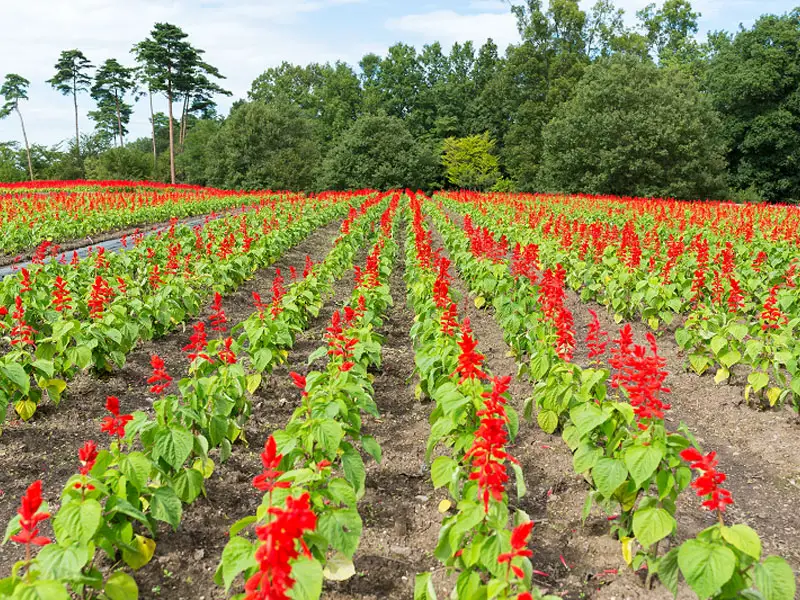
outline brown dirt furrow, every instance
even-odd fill
[[[113,394],[119,398],[122,412],[152,411],[152,398],[145,381],[151,375],[150,357],[155,352],[165,360],[167,371],[177,380],[186,373],[188,362],[182,350],[190,335],[192,322],[160,339],[140,344],[129,354],[125,367],[109,375],[97,377],[89,373],[81,373],[71,381],[59,407],[48,404],[42,406],[31,422],[9,421],[0,439],[0,523],[4,525],[14,514],[18,506],[19,498],[30,483],[38,478],[43,480],[44,499],[50,502],[51,509],[57,506],[62,487],[78,467],[77,452],[85,440],[95,439],[102,448],[108,444],[106,434],[100,432],[100,419],[107,414],[104,407],[106,397]],[[270,297],[272,279],[276,268],[281,268],[288,280],[288,266],[294,266],[301,272],[307,254],[316,262],[325,257],[338,233],[340,223],[335,222],[320,228],[299,244],[286,252],[274,265],[258,272],[235,291],[224,298],[223,305],[231,326],[253,313],[252,292],[257,291],[266,299]],[[0,547],[0,573],[8,573],[14,561],[20,559],[19,548],[12,544]],[[223,471],[236,471],[235,456]],[[185,544],[182,550],[187,554],[194,546]],[[234,494],[238,494],[242,487],[234,486]],[[231,495],[231,489],[217,493]],[[258,441],[259,435],[251,435],[251,439]],[[269,389],[266,382],[261,389]]]

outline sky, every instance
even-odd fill
[[[79,48],[96,65],[111,57],[132,65],[131,46],[147,37],[155,22],[173,22],[189,34],[189,42],[206,51],[205,59],[228,77],[222,85],[233,92],[233,98],[220,98],[220,109],[225,114],[233,101],[246,95],[252,81],[267,68],[287,61],[298,64],[343,60],[355,66],[368,51],[382,54],[393,44],[400,41],[418,46],[438,40],[447,48],[453,43],[471,40],[479,47],[489,36],[502,48],[519,40],[508,1],[495,0],[9,0],[0,0],[0,77],[12,71],[30,80],[29,101],[20,103],[31,143],[53,145],[74,135],[74,115],[71,97],[64,97],[47,84],[61,50]],[[740,25],[749,26],[763,13],[783,13],[792,9],[795,2],[746,0],[694,0],[694,9],[700,12],[700,36],[717,29],[736,30]],[[148,111],[145,101],[136,106],[130,127],[132,138],[149,134]],[[0,122],[0,141],[22,140],[20,124],[15,113]],[[80,130],[89,132],[94,126],[85,114],[95,107],[86,93],[79,98]],[[636,10],[648,4],[649,0],[616,0],[632,24]],[[166,100],[156,97],[156,110],[166,111]],[[588,9],[595,0],[582,0],[583,9]]]

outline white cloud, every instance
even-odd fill
[[[506,12],[487,12],[472,14],[463,14],[450,10],[436,10],[429,12],[409,15],[388,20],[385,26],[391,31],[399,32],[421,41],[440,41],[444,45],[471,40],[477,45],[481,45],[490,37],[502,49],[519,39],[515,18],[508,11],[506,6]]]

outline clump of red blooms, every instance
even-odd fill
[[[269,305],[265,304],[260,296],[257,292],[253,291],[252,294],[254,305],[258,312],[261,320],[264,320],[266,316],[266,311]]]
[[[691,484],[699,497],[706,498],[701,505],[709,510],[718,511],[720,515],[726,510],[726,506],[734,503],[730,492],[720,486],[726,479],[726,475],[716,469],[718,462],[715,452],[710,452],[704,456],[696,448],[688,448],[680,453],[681,458],[690,463],[690,467],[695,470],[700,471],[701,475]]]
[[[761,327],[762,331],[777,330],[783,325],[788,324],[788,318],[778,306],[777,294],[780,286],[775,284],[771,289],[768,297],[763,304],[763,309],[760,315]]]
[[[237,363],[237,358],[235,353],[233,352],[232,347],[233,339],[229,337],[225,339],[223,347],[218,354],[219,358],[223,363],[231,365]]]
[[[602,330],[597,313],[593,309],[588,309],[592,319],[589,325],[588,333],[586,339],[586,343],[589,350],[588,355],[589,360],[597,359],[599,361],[601,357],[605,354],[608,342],[609,333]]]
[[[23,267],[21,270],[21,274],[22,276],[20,284],[20,293],[26,293],[32,291],[32,284],[29,271]]]
[[[518,242],[513,249],[511,264],[511,273],[517,281],[521,277],[525,277],[529,280],[531,284],[535,284],[537,280],[537,267],[539,252],[539,247],[535,244],[529,244],[523,247]]]
[[[450,261],[444,257],[438,257],[435,262],[435,267],[437,276],[433,286],[433,296],[435,304],[439,308],[443,308],[447,307],[451,300],[449,294],[450,287],[452,279],[449,273]]]
[[[444,335],[453,336],[458,326],[457,320],[458,310],[456,303],[451,302],[448,308],[443,311],[440,322],[441,326],[441,331]]]
[[[338,310],[333,313],[330,326],[326,330],[325,337],[328,341],[329,348],[328,353],[329,356],[340,356],[343,362],[339,367],[341,372],[346,372],[353,368],[356,363],[352,362],[353,356],[353,351],[357,342],[357,338],[350,338],[344,335],[342,324],[342,315]]]
[[[74,484],[74,489],[79,490],[84,490],[90,492],[94,490],[95,486],[85,482],[85,478],[94,467],[98,455],[97,446],[94,441],[90,440],[85,442],[83,447],[78,452],[78,456],[80,464],[79,472],[83,479]]]
[[[520,579],[524,578],[524,571],[519,567],[512,564],[514,559],[518,557],[523,558],[528,558],[532,557],[533,553],[527,546],[534,525],[534,521],[528,521],[519,525],[512,530],[511,541],[512,551],[500,554],[498,558],[498,563],[503,564],[508,563],[508,569],[514,573]]]
[[[221,333],[226,332],[226,328],[227,318],[224,310],[222,307],[222,298],[219,292],[215,292],[214,300],[212,306],[212,312],[209,318],[211,325],[213,331]]]
[[[282,275],[280,268],[276,268],[276,272],[272,284],[272,294],[271,313],[273,317],[277,317],[283,310],[282,303],[282,299],[287,293],[284,287],[284,278]]]
[[[641,262],[642,252],[639,237],[632,222],[628,221],[622,230],[619,252],[620,257],[622,262],[632,271],[640,267]]]
[[[556,337],[555,348],[558,355],[562,360],[568,361],[572,360],[575,347],[574,317],[565,304],[566,294],[565,289],[566,271],[562,265],[558,264],[555,270],[548,269],[544,271],[540,285],[538,301],[546,319],[552,323],[556,330]]]
[[[467,380],[476,378],[483,379],[488,376],[481,370],[485,356],[475,351],[478,344],[477,340],[473,338],[470,326],[469,319],[465,319],[462,324],[461,329],[461,338],[458,344],[461,350],[458,360],[458,364],[454,373],[458,373],[460,377],[459,384]]]
[[[30,546],[45,546],[51,543],[51,539],[39,535],[39,524],[50,517],[50,513],[46,512],[39,512],[42,502],[41,492],[42,488],[42,484],[41,480],[37,480],[30,485],[21,499],[21,505],[17,512],[20,518],[19,524],[21,528],[20,532],[10,537],[12,541],[25,545],[27,548],[28,555],[27,559],[30,560]]]
[[[148,378],[147,383],[151,385],[150,392],[156,394],[162,394],[170,385],[173,379],[165,370],[165,364],[162,358],[155,354],[151,356],[151,362],[150,362],[153,372],[150,378]]]
[[[156,290],[164,284],[161,274],[160,268],[158,264],[154,264],[148,278],[149,282],[153,290]]]
[[[480,425],[475,433],[472,447],[465,453],[465,459],[471,461],[472,471],[469,478],[478,484],[479,492],[484,504],[485,513],[489,513],[489,504],[490,498],[500,502],[503,496],[505,485],[509,478],[505,461],[518,462],[504,450],[508,440],[507,429],[508,418],[504,406],[506,401],[503,395],[509,388],[511,380],[510,376],[492,378],[492,392],[483,392],[482,396],[485,400],[483,409],[475,413],[480,419]]]
[[[663,385],[668,374],[664,369],[667,360],[658,355],[656,340],[652,333],[646,334],[651,354],[647,356],[647,348],[633,343],[633,335],[630,325],[626,324],[620,331],[619,338],[614,340],[609,364],[616,370],[612,376],[612,387],[617,388],[621,387],[626,390],[638,421],[638,426],[642,431],[648,428],[652,421],[664,419],[664,411],[671,409],[671,405],[662,401],[660,397],[662,393],[667,393],[671,391]]]
[[[10,333],[11,337],[11,344],[14,346],[19,346],[23,347],[27,345],[36,346],[33,337],[35,332],[25,319],[25,311],[21,296],[17,295],[15,299],[15,310],[12,315],[13,325]]]
[[[193,361],[199,357],[209,362],[213,362],[212,360],[206,352],[207,344],[207,336],[204,323],[201,321],[196,323],[193,327],[194,332],[190,338],[190,343],[183,347],[183,351],[188,353],[189,359]]]
[[[470,216],[466,215],[464,218],[464,230],[470,240],[470,246],[472,254],[477,258],[485,258],[490,260],[495,263],[502,262],[508,253],[508,240],[504,234],[496,241],[491,231],[487,227],[479,228],[475,228],[472,223]]]
[[[313,270],[314,264],[313,260],[307,255],[305,258],[305,262],[303,274],[303,278],[307,278],[311,274]]]
[[[303,376],[295,372],[290,372],[290,377],[292,378],[294,385],[300,389],[302,397],[307,397],[309,392],[305,391],[306,383],[306,377]]]
[[[69,304],[72,300],[67,287],[67,283],[61,276],[57,276],[54,282],[54,288],[52,294],[52,303],[55,311],[60,313],[62,312],[71,310],[73,305]]]
[[[114,292],[107,281],[100,276],[97,276],[91,288],[90,297],[88,301],[89,312],[89,316],[94,319],[98,319],[102,317],[107,304],[109,304],[114,296]]]
[[[730,290],[728,300],[728,312],[734,314],[744,308],[744,297],[739,283],[737,279],[732,276],[729,279]]]
[[[245,582],[245,600],[288,600],[288,593],[295,583],[291,576],[292,567],[291,562],[299,558],[301,549],[305,556],[310,557],[310,553],[303,540],[304,533],[316,529],[316,516],[310,507],[310,495],[305,493],[299,498],[287,497],[285,508],[273,507],[268,508],[269,522],[256,528],[256,535],[262,543],[257,550],[255,556],[260,569]],[[253,479],[253,486],[260,491],[272,493],[275,489],[290,488],[291,482],[277,480],[284,474],[279,468],[283,455],[278,453],[274,438],[270,436],[261,455],[264,471]]]
[[[112,416],[104,417],[101,427],[101,432],[106,432],[112,437],[116,436],[122,439],[125,435],[125,426],[133,419],[133,415],[120,415],[119,400],[116,396],[108,396],[105,406],[106,410],[110,412]]]

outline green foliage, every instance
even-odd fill
[[[98,109],[88,114],[96,123],[97,131],[109,139],[118,138],[119,147],[123,145],[124,136],[128,133],[127,127],[132,113],[132,105],[126,101],[126,97],[135,87],[134,69],[124,67],[114,58],[107,60],[98,68],[91,91],[91,95],[98,105]]]
[[[688,75],[676,69],[660,69],[651,62],[629,57],[616,57],[593,65],[579,85],[575,98],[564,105],[545,129],[543,138],[544,148],[542,182],[551,189],[568,192],[583,192],[688,198],[718,197],[724,191],[723,176],[724,172],[723,149],[719,134],[719,121],[709,102]]]
[[[111,148],[95,157],[88,157],[85,162],[86,174],[89,179],[102,180],[130,180],[134,181],[150,179],[152,170],[152,154],[128,147]]]
[[[370,188],[381,189],[426,187],[435,176],[435,158],[430,149],[415,140],[404,123],[399,118],[388,116],[366,116],[357,120],[325,157],[317,181],[317,188],[336,189],[355,189]]]
[[[213,159],[210,152],[212,140],[222,128],[222,122],[215,120],[200,120],[189,131],[185,139],[182,152],[176,157],[177,167],[182,181],[199,185],[209,185],[206,167]]]
[[[250,102],[236,108],[215,136],[209,140],[205,155],[207,160],[205,174],[209,185],[249,189],[285,189],[296,190],[309,188],[312,184],[320,154],[311,120],[297,107],[270,105],[260,102]]]
[[[459,188],[485,190],[493,187],[500,177],[498,158],[493,154],[495,143],[487,132],[481,135],[476,135],[464,138],[449,138],[445,140],[442,158],[446,176],[449,182]]]

